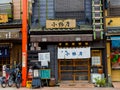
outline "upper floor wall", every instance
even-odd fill
[[[14,20],[20,20],[21,18],[21,0],[0,0],[0,14],[7,14],[8,18],[8,22]]]
[[[105,15],[105,26],[108,34],[113,35],[118,35],[120,31],[120,21],[119,23],[120,19],[120,0],[103,0],[105,1],[104,6],[105,4],[105,11],[104,9]]]
[[[104,0],[105,10],[105,16],[113,17],[118,16],[120,16],[120,0]]]
[[[13,2],[13,13],[14,17],[12,18],[17,19],[21,19],[22,18],[21,14],[22,16],[21,12],[22,13],[21,9],[22,11],[22,0],[12,0]]]
[[[56,20],[61,19],[59,20],[66,19],[76,19],[76,26],[79,27],[82,25],[88,24],[86,25],[92,25],[92,4],[91,0],[34,0],[34,3],[32,5],[32,12],[31,27],[32,28],[46,27],[46,20],[50,19],[54,19]]]

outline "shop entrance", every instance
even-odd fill
[[[59,76],[59,81],[89,81],[90,79],[90,59],[64,59],[66,60],[61,59],[63,60],[58,60],[58,66],[59,64],[58,69],[59,69],[58,76],[59,74],[58,78]]]
[[[3,65],[7,65],[8,67],[10,64],[10,55],[9,46],[8,46],[5,44],[1,45],[0,46],[0,77],[2,74],[2,69]]]

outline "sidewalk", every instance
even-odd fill
[[[20,88],[19,89],[20,90],[120,90],[120,89],[114,88],[68,88],[54,87],[45,87],[36,89],[26,88],[22,88],[24,87]],[[0,86],[0,90],[18,90],[17,88],[13,87],[8,88],[10,87],[2,88]]]

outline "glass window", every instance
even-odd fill
[[[9,3],[13,1],[11,0],[0,0],[0,4],[5,3]]]

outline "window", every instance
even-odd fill
[[[0,0],[0,4],[7,3],[13,2],[11,1],[13,0]]]
[[[120,0],[110,0],[109,5],[109,15],[112,16],[120,16]]]
[[[55,17],[58,18],[64,18],[62,19],[66,18],[64,19],[69,18],[74,18],[78,20],[84,20],[85,18],[85,8],[84,1],[86,0],[55,0]]]

